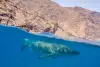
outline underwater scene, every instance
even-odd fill
[[[50,33],[45,32],[38,34],[31,34],[20,29],[15,27],[11,27],[0,25],[0,67],[100,67],[100,46],[92,45],[93,44],[79,42],[62,39]]]

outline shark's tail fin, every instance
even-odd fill
[[[28,45],[29,47],[29,39],[25,38],[24,41],[24,43],[21,47],[21,51],[23,51]]]

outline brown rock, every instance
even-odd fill
[[[30,32],[30,33],[34,33],[45,32],[50,32],[55,34],[61,37],[66,38],[71,37],[75,37],[87,39],[92,40],[99,40],[100,38],[100,13],[93,11],[87,10],[87,9],[76,6],[77,7],[62,7],[57,4],[54,2],[50,0],[1,0],[0,3],[0,23],[3,24],[11,26],[14,25]]]

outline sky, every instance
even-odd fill
[[[61,5],[62,6],[67,7],[71,7],[78,6],[89,9],[95,11],[100,12],[100,0],[52,0],[54,1]]]

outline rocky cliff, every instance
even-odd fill
[[[99,40],[100,38],[100,13],[83,8],[75,6],[76,7],[62,7],[56,3],[50,0],[0,0],[0,23],[5,25],[14,26],[20,27],[20,28],[25,30],[31,33],[37,33],[45,31],[43,32],[50,32],[55,34],[63,38],[74,37],[82,38],[92,40]]]

